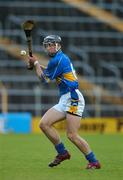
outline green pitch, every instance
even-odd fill
[[[63,132],[62,137],[72,156],[71,160],[64,161],[62,164],[57,167],[53,168],[49,168],[47,165],[52,159],[55,155],[54,148],[45,137],[43,134],[37,135],[32,134],[28,135],[15,135],[11,134],[7,135],[0,135],[0,180],[115,180],[123,178],[123,135],[84,135],[84,137],[90,144],[97,156],[100,160],[102,165],[102,169],[98,170],[86,170],[85,167],[87,163],[85,159],[81,154],[69,141],[64,135]]]

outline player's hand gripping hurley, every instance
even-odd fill
[[[33,57],[32,56],[32,31],[34,27],[34,21],[30,20],[27,21],[26,21],[22,24],[22,28],[24,31],[26,36],[28,48],[29,56]],[[27,65],[27,69],[32,70],[33,68],[33,64],[29,61]]]

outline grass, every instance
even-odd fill
[[[45,137],[45,136],[41,134],[17,135],[11,134],[6,135],[0,135],[0,180],[47,180],[51,179],[56,180],[64,180],[62,179],[71,180],[111,180],[109,179],[115,180],[123,178],[123,170],[122,166],[123,162],[123,135],[84,135],[84,137],[89,143],[99,159],[102,165],[102,169],[98,170],[86,170],[85,167],[87,163],[84,157],[74,145],[69,142],[66,137],[62,133],[62,138],[70,152],[72,156],[71,160],[63,162],[60,166],[53,168],[48,168],[47,164],[50,162],[55,155],[54,147],[50,143]]]

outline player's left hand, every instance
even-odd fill
[[[37,57],[35,56],[28,56],[29,62],[34,65],[34,62],[37,61]]]

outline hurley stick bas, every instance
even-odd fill
[[[29,56],[32,56],[32,31],[34,27],[34,21],[30,20],[25,21],[22,25],[22,29],[24,30],[26,36],[28,49]],[[27,67],[27,69],[32,70],[33,68],[33,64],[30,62],[28,62]]]

